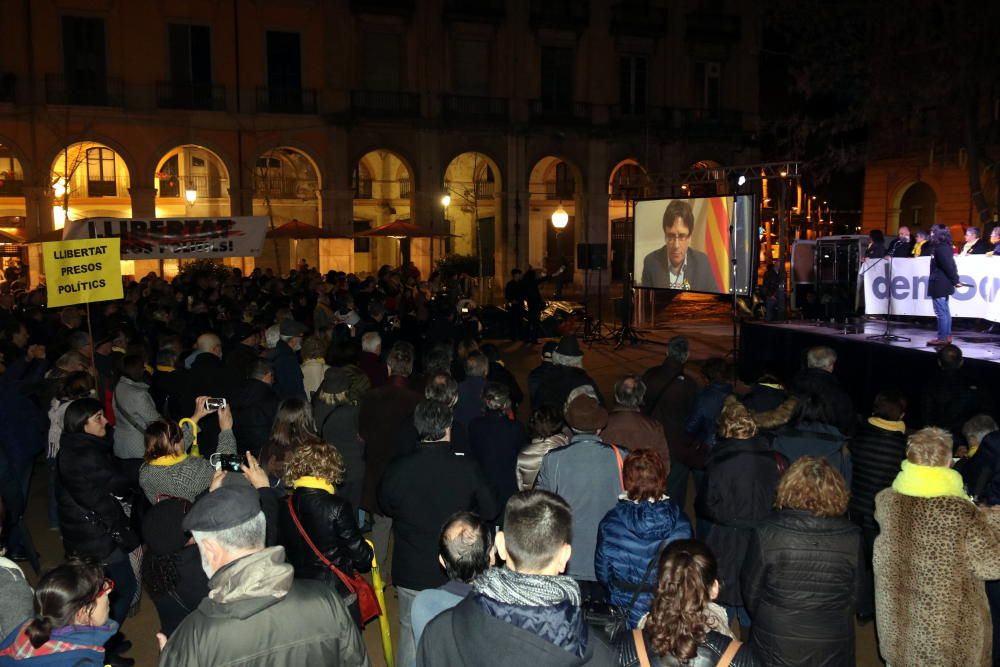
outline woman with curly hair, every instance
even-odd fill
[[[320,442],[313,442],[299,447],[291,455],[284,469],[284,481],[293,491],[281,505],[280,530],[280,542],[286,549],[287,561],[295,567],[295,577],[323,581],[340,594],[356,622],[360,623],[357,597],[349,591],[328,566],[324,559],[349,576],[356,572],[367,572],[371,569],[372,549],[364,539],[357,525],[355,510],[349,502],[335,495],[336,487],[343,480],[345,472],[344,459],[334,446]]]
[[[310,404],[300,398],[290,398],[281,402],[275,417],[269,441],[262,448],[260,459],[261,464],[278,487],[282,487],[286,466],[292,455],[297,449],[306,445],[323,443],[317,434]]]
[[[743,598],[752,618],[751,643],[759,655],[771,666],[806,665],[821,667],[851,666],[855,664],[854,614],[863,583],[860,528],[846,517],[849,495],[845,480],[826,458],[804,455],[788,469],[778,486],[774,507],[778,511],[756,528],[749,546],[741,575]]]
[[[619,664],[631,667],[645,666],[656,667],[764,667],[752,648],[734,639],[727,626],[725,610],[713,602],[720,590],[716,558],[706,546],[694,540],[679,540],[670,544],[660,558],[657,588],[650,613],[642,630],[634,630],[631,641],[624,642]]]

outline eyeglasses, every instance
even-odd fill
[[[94,600],[100,599],[102,596],[110,594],[114,590],[115,586],[114,580],[109,578],[104,578],[102,586],[98,592],[94,597]]]
[[[691,235],[690,233],[688,234],[665,234],[666,243],[676,243],[678,244],[689,239]]]

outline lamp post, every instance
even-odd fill
[[[556,251],[560,252],[559,234],[568,226],[569,217],[568,214],[560,203],[559,207],[555,210],[551,216],[551,223],[555,231],[556,239]]]

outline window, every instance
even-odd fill
[[[354,241],[354,253],[366,253],[370,252],[370,247],[371,241],[369,237],[361,237],[355,236]],[[369,222],[364,220],[353,220],[353,230],[355,235],[367,231],[371,228]]]
[[[566,163],[560,161],[555,168],[555,180],[551,187],[549,199],[570,199],[574,197],[575,189],[575,183]]]
[[[210,29],[206,26],[172,24],[168,26],[168,35],[170,63],[170,74],[172,83],[195,84],[210,84],[212,80],[211,71],[211,52]]]
[[[115,155],[113,151],[107,148],[100,147],[87,149],[86,153],[88,188],[88,197],[113,197],[117,196],[115,176]]]
[[[362,165],[358,165],[355,169],[352,178],[352,183],[355,199],[372,199],[372,179],[367,169]]]
[[[622,113],[633,115],[645,113],[647,92],[647,60],[645,56],[639,55],[622,55],[619,61],[619,102]]]
[[[64,69],[67,98],[72,101],[86,103],[103,104],[107,95],[105,35],[103,18],[64,16],[62,20]]]
[[[644,180],[644,175],[640,167],[634,164],[625,164],[618,169],[614,176],[612,184],[612,196],[616,199],[624,199],[627,195],[633,198],[640,196],[641,192],[641,188]]]
[[[280,103],[289,103],[293,102],[301,106],[301,91],[302,87],[301,72],[301,58],[300,37],[299,33],[268,31],[266,35],[267,67],[267,78],[272,105],[276,106]]]
[[[571,48],[553,47],[543,47],[541,54],[541,89],[541,111],[549,113],[567,113],[572,109],[573,99],[574,53]]]
[[[720,101],[721,65],[717,62],[697,62],[695,66],[694,81],[696,103],[700,108],[711,111],[717,111],[721,106]]]
[[[402,35],[382,32],[365,32],[362,38],[362,65],[361,70],[364,88],[373,91],[397,91],[401,89]]]
[[[158,183],[158,196],[166,198],[176,198],[181,196],[179,174],[179,163],[178,156],[174,155],[165,161],[157,175]]]
[[[457,39],[453,41],[452,62],[452,88],[456,94],[485,97],[489,95],[489,42],[482,40]]]

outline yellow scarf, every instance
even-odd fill
[[[171,366],[161,365],[157,365],[155,370],[160,372],[169,373],[173,372],[177,369]]]
[[[335,494],[335,487],[326,480],[322,478],[311,476],[303,476],[294,480],[292,484],[293,488],[310,488],[323,490],[331,494]]]
[[[905,434],[906,430],[905,423],[902,421],[892,421],[872,416],[868,419],[868,423],[876,427],[884,430],[897,432]]]
[[[964,489],[963,479],[958,472],[950,468],[935,466],[920,466],[904,460],[901,465],[901,471],[896,477],[892,485],[893,490],[904,495],[922,498],[931,498],[951,496],[969,499]]]
[[[167,455],[159,457],[150,461],[149,464],[159,466],[170,466],[181,462],[187,459],[189,455],[185,453],[181,454],[175,455]]]
[[[912,254],[915,257],[921,257],[921,252],[922,246],[927,242],[925,241],[917,241],[914,246]]]

